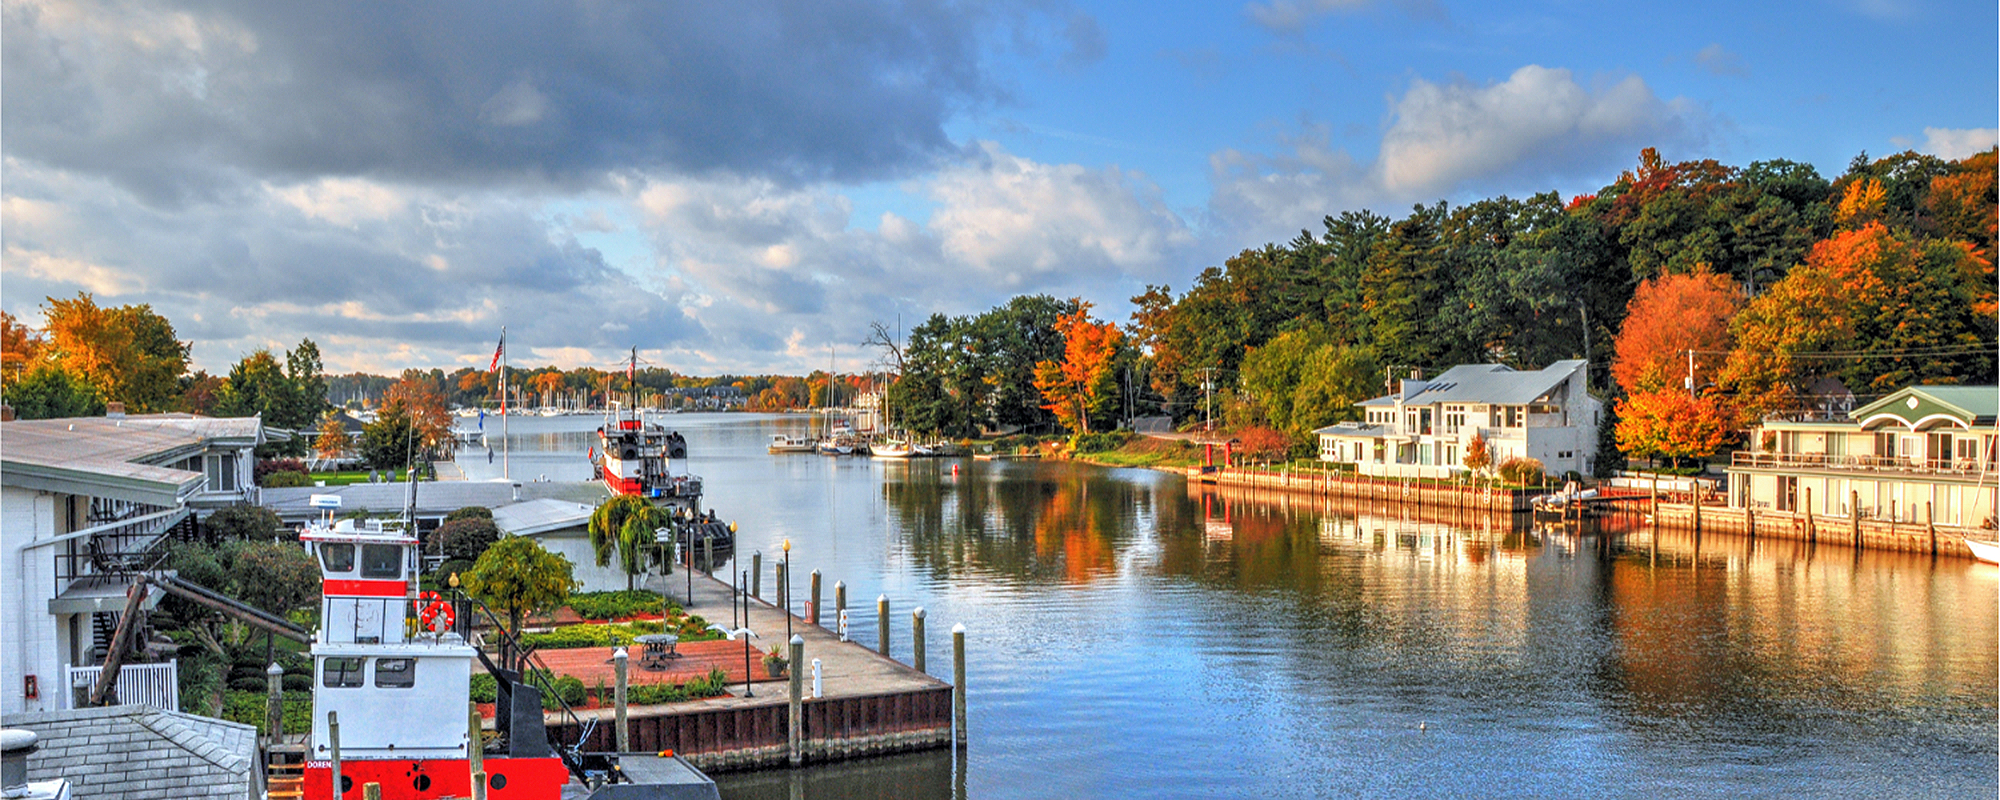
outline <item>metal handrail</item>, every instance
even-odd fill
[[[565,745],[552,729],[545,726],[545,735],[565,765],[578,780],[587,780],[586,767],[579,751],[594,731],[596,719],[586,720],[576,713],[561,696],[554,685],[554,672],[532,651],[521,646],[518,632],[508,630],[485,603],[460,589],[454,589],[455,596],[469,601],[474,608],[485,617],[490,626],[501,632],[505,645],[521,653],[521,658],[534,668],[520,670],[522,679],[556,701],[564,725],[573,725],[580,731],[575,745]],[[469,633],[471,622],[468,618],[464,623]]]
[[[1739,451],[1732,454],[1731,465],[1737,467],[1766,468],[1802,468],[1844,470],[1889,471],[1904,473],[1950,475],[1977,475],[1994,471],[1994,462],[1989,460],[1983,470],[1978,460],[1969,458],[1919,459],[1892,456],[1834,455],[1815,453],[1764,453]]]

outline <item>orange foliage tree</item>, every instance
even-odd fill
[[[1728,441],[1736,426],[1735,418],[1721,398],[1714,395],[1692,397],[1685,390],[1665,389],[1631,395],[1618,401],[1616,408],[1618,419],[1615,434],[1618,447],[1629,455],[1668,458],[1677,464],[1686,459],[1704,458],[1715,453]]]
[[[1104,415],[1116,399],[1115,363],[1123,345],[1123,334],[1116,324],[1094,322],[1089,315],[1091,304],[1078,299],[1076,312],[1059,316],[1054,328],[1064,339],[1064,358],[1060,361],[1040,361],[1035,366],[1034,385],[1045,401],[1042,407],[1053,413],[1066,428],[1079,433],[1090,433],[1090,417]]]
[[[1966,380],[1990,380],[1994,320],[1977,309],[1992,307],[1993,289],[1987,282],[1987,266],[1975,256],[1972,243],[1920,238],[1892,230],[1877,222],[1837,234],[1813,247],[1805,262],[1739,312],[1731,328],[1737,343],[1723,369],[1720,382],[1734,391],[1746,410],[1755,412],[1798,407],[1802,388],[1823,375],[1835,375],[1856,391],[1883,393],[1914,383],[1954,383]],[[1843,359],[1800,358],[1800,354],[1842,352]]]
[[[39,331],[22,325],[16,317],[8,312],[0,311],[0,379],[10,382],[23,376],[29,367],[39,358],[44,339]]]
[[[1253,426],[1238,431],[1236,437],[1240,442],[1244,456],[1254,460],[1269,462],[1286,456],[1292,444],[1291,438],[1281,431],[1269,427]]]
[[[1614,379],[1629,395],[1680,386],[1687,367],[1687,351],[1695,350],[1695,367],[1700,375],[1710,375],[1720,366],[1731,346],[1730,322],[1741,306],[1741,297],[1730,279],[1701,267],[1690,273],[1658,276],[1640,284],[1628,305],[1626,319],[1615,342],[1611,368]]]

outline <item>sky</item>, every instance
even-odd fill
[[[1180,290],[1234,253],[1321,230],[1322,218],[1361,207],[1400,217],[1414,204],[1600,189],[1654,146],[1669,160],[1798,160],[1836,178],[1854,157],[1915,150],[1954,159],[1994,145],[2000,123],[2000,11],[1994,3],[1868,0],[1787,3],[1461,3],[1438,0],[1259,0],[1247,3],[1071,2],[697,2],[323,3],[0,0],[0,306],[34,326],[49,299],[90,292],[100,305],[149,304],[192,343],[192,366],[220,374],[248,353],[316,341],[331,372],[487,366],[504,325],[514,365],[614,366],[635,346],[643,363],[697,375],[857,371],[878,358],[860,345],[873,321],[907,330],[932,314],[976,314],[1022,293],[1085,298],[1102,318],[1123,322],[1148,283]]]

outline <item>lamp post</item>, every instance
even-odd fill
[[[792,638],[792,632],[789,591],[790,579],[792,574],[789,565],[789,552],[792,547],[788,537],[781,544],[783,556],[785,579],[780,589],[785,607],[786,632],[787,642]]]

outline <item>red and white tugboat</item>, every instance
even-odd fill
[[[592,453],[597,475],[612,493],[645,497],[659,504],[693,509],[702,491],[702,479],[686,472],[687,445],[685,438],[659,424],[646,420],[643,413],[629,410],[613,402],[603,425],[597,429],[598,442]],[[672,469],[674,460],[683,460],[683,471],[676,475]]]
[[[418,540],[404,531],[374,521],[330,520],[339,497],[318,495],[313,504],[327,509],[326,518],[307,527],[300,537],[317,559],[323,578],[321,624],[310,650],[313,663],[313,724],[305,748],[301,790],[306,800],[360,800],[365,784],[379,784],[383,800],[424,800],[472,797],[471,748],[479,746],[488,799],[551,800],[605,794],[621,798],[715,797],[714,785],[680,759],[626,756],[648,762],[621,766],[617,754],[586,754],[551,742],[545,729],[540,689],[522,681],[520,673],[498,667],[465,639],[471,630],[469,617],[483,608],[454,591],[451,601],[429,592],[417,593]],[[495,677],[498,693],[495,723],[504,751],[488,753],[473,736],[470,720],[470,682],[476,662]],[[626,769],[676,774],[675,787],[635,785]]]

